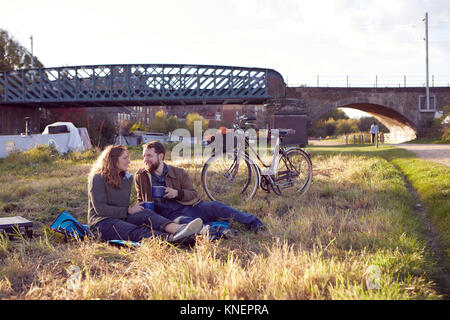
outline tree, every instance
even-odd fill
[[[316,121],[312,125],[308,130],[308,136],[319,137],[331,136],[335,134],[336,129],[337,125],[337,121],[342,120],[348,120],[349,118],[345,112],[339,109],[334,109],[329,112],[321,117]]]
[[[382,132],[386,133],[389,132],[388,128],[375,118],[373,117],[363,117],[359,119],[360,121],[358,128],[360,132],[366,132],[370,131],[370,127],[374,121],[375,122],[376,122],[379,127],[379,131]]]
[[[134,123],[129,130],[130,134],[131,133],[138,130],[143,130],[143,126],[140,120],[138,123]]]
[[[324,121],[315,121],[312,126],[308,128],[308,136],[313,137],[326,137],[326,132],[325,125]]]
[[[321,117],[319,120],[323,120],[325,121],[331,118],[332,119],[336,121],[340,119],[349,119],[349,118],[344,111],[338,109],[334,109],[329,112]]]
[[[336,130],[336,122],[333,118],[329,118],[325,123],[325,128],[327,137],[328,136],[333,136],[335,134]]]
[[[194,126],[196,121],[201,121],[202,125],[202,133],[207,129],[209,125],[209,121],[205,119],[197,113],[189,113],[186,117],[186,125],[191,134],[194,134]]]
[[[167,125],[167,131],[170,132],[171,132],[175,130],[179,127],[179,123],[178,119],[176,115],[173,115],[168,118],[166,123]]]
[[[130,133],[131,127],[135,124],[130,120],[121,120],[119,126],[119,133],[122,135],[127,135]]]
[[[167,124],[167,116],[164,110],[160,110],[156,112],[155,117],[151,122],[150,125],[150,130],[154,132],[168,133]]]
[[[352,132],[352,129],[349,123],[346,121],[342,119],[341,119],[337,121],[336,130],[336,134],[339,135],[344,135],[348,134]]]
[[[344,135],[352,133],[355,133],[359,131],[358,128],[359,120],[357,119],[340,119],[336,121],[336,135]]]
[[[31,68],[31,53],[27,49],[22,46],[15,40],[9,34],[6,30],[0,28],[0,70],[16,70],[26,68]],[[42,68],[43,65],[35,55],[33,58],[35,68]]]

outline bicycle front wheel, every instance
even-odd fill
[[[286,151],[286,154],[281,158],[277,172],[276,179],[277,185],[281,188],[293,187],[295,191],[300,194],[305,194],[309,189],[312,179],[312,163],[310,158],[306,152],[299,148],[293,148]]]
[[[243,200],[247,201],[251,199],[256,192],[259,185],[259,176],[256,167],[249,161],[247,157],[239,157],[235,154],[226,153],[209,158],[203,168],[201,177],[202,185],[206,193],[211,200],[221,202],[229,205],[236,204]]]

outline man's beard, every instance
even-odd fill
[[[160,164],[159,158],[157,162],[158,163],[149,164],[151,165],[147,164],[148,171],[151,172],[155,171],[159,166]]]

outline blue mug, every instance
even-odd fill
[[[145,209],[151,210],[154,211],[154,202],[152,202],[146,201],[148,202],[143,202],[142,205],[144,208]]]
[[[163,198],[163,197],[165,193],[165,187],[163,186],[152,186],[152,197],[155,198]]]

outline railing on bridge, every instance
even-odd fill
[[[274,70],[270,69],[217,66],[193,65],[121,65],[81,66],[33,69],[0,72],[0,105],[33,106],[39,105],[70,106],[142,105],[228,103],[260,103],[272,98],[279,98],[285,95],[285,85],[282,76]]]
[[[336,87],[359,88],[396,88],[419,87],[425,87],[425,76],[409,76],[405,75],[391,76],[384,75],[384,76],[377,75],[371,76],[362,76],[352,75],[334,76],[318,75],[316,76],[287,76],[286,78],[288,87],[328,87],[332,88]],[[450,87],[450,75],[431,75],[430,83],[430,87]]]

